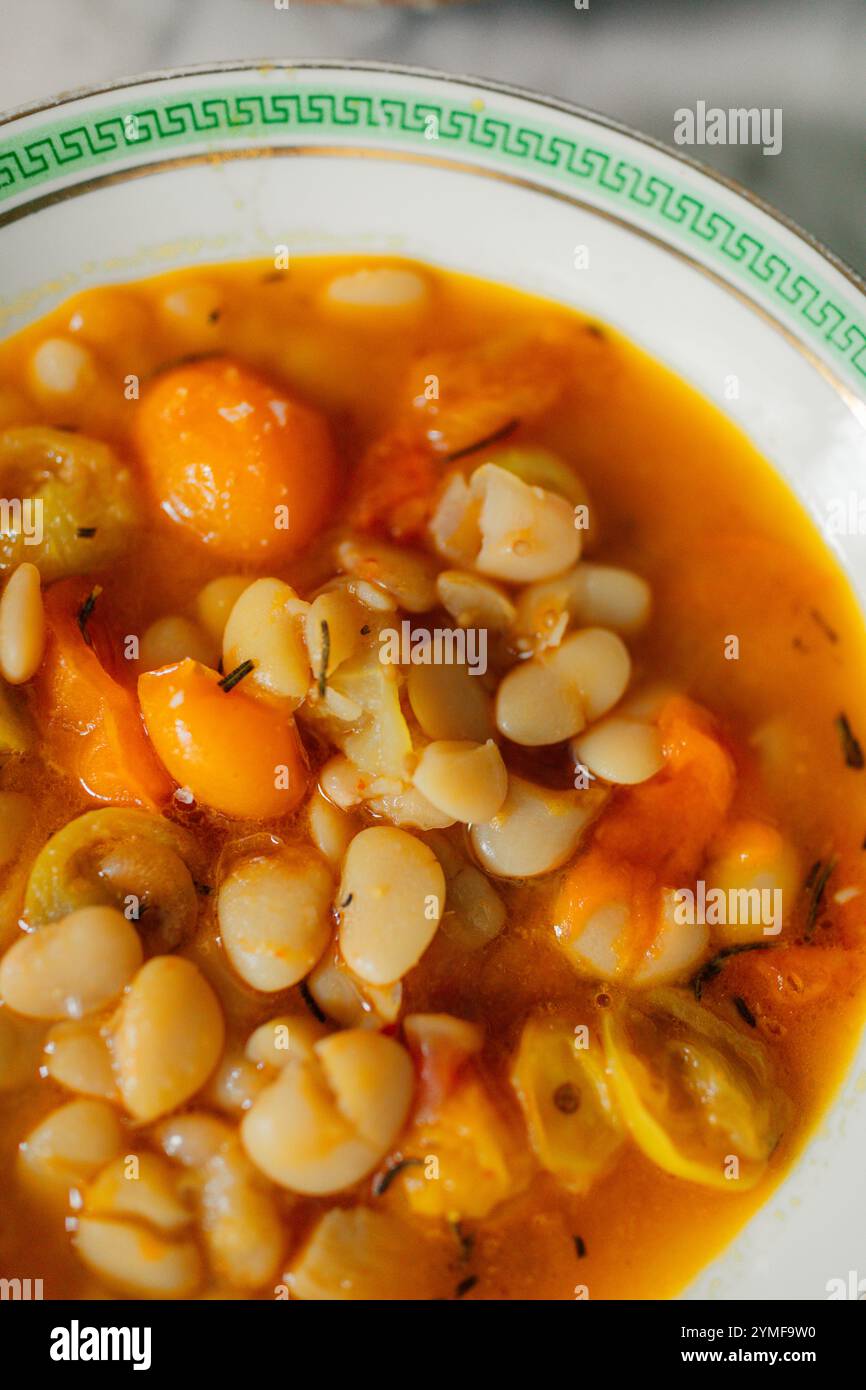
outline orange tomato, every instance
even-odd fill
[[[222,690],[218,673],[189,659],[139,676],[139,697],[148,734],[160,759],[176,782],[189,788],[197,802],[235,818],[266,819],[288,815],[297,805],[307,788],[308,772],[303,748],[293,720],[282,711],[238,689]]]
[[[555,902],[554,921],[573,928],[586,921],[595,909],[612,900],[630,905],[630,946],[636,953],[646,949],[658,928],[658,893],[663,886],[682,886],[695,876],[727,814],[735,791],[735,763],[718,736],[709,713],[696,704],[678,695],[665,702],[657,720],[666,764],[656,776],[637,786],[619,788],[609,809],[600,816],[590,848],[578,857],[563,879]]]
[[[151,808],[167,800],[172,788],[148,744],[135,696],[113,677],[122,665],[100,613],[98,599],[85,625],[78,618],[93,588],[88,581],[74,577],[49,586],[45,594],[47,637],[45,657],[34,682],[36,712],[43,730],[47,760],[76,776],[87,794],[99,802]]]
[[[600,820],[594,841],[613,859],[653,868],[662,883],[679,885],[687,882],[697,871],[712,838],[718,833],[733,799],[736,778],[734,761],[724,746],[707,711],[683,697],[672,697],[664,705],[657,720],[666,764],[659,774],[645,783],[621,790],[611,811]]]
[[[161,375],[142,399],[136,429],[137,442],[152,491],[165,516],[223,557],[244,562],[286,557],[301,550],[326,520],[336,491],[337,465],[327,426],[320,414],[287,396],[282,388],[229,359],[211,359],[178,367]]]
[[[424,536],[426,524],[433,510],[442,473],[442,463],[436,460],[429,445],[414,439],[408,432],[385,435],[371,446],[362,457],[352,477],[348,514],[349,521],[364,530],[383,530],[397,541],[419,540]]]

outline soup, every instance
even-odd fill
[[[863,625],[845,581],[796,502],[742,435],[700,396],[605,325],[511,290],[402,261],[312,257],[284,270],[260,263],[209,267],[81,293],[0,347],[0,565],[0,1171],[8,1202],[0,1233],[0,1274],[43,1278],[46,1297],[536,1299],[670,1297],[730,1239],[788,1169],[831,1096],[856,1040],[863,1013]]]

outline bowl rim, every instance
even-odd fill
[[[220,60],[151,70],[110,81],[64,90],[54,96],[0,112],[0,130],[20,120],[62,108],[84,100],[140,86],[193,77],[232,73],[288,70],[370,72],[432,80],[460,87],[468,86],[517,99],[582,120],[624,136],[679,163],[745,201],[801,241],[848,281],[852,288],[866,299],[866,279],[828,246],[784,212],[727,175],[675,147],[607,115],[564,98],[538,92],[528,87],[468,73],[456,73],[424,66],[363,59],[270,57]]]

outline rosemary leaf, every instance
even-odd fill
[[[840,737],[844,759],[847,766],[855,770],[862,770],[866,764],[862,748],[851,727],[845,714],[841,712],[834,722]]]
[[[255,666],[255,662],[251,659],[247,659],[238,666],[232,671],[225,675],[218,683],[220,688],[224,693],[228,693],[232,690],[246,677],[252,672]]]
[[[513,418],[493,433],[469,445],[459,449],[447,455],[445,462],[455,462],[482,449],[487,448],[503,440],[511,435],[520,423],[519,419]]]
[[[317,685],[319,697],[324,698],[327,685],[327,673],[330,657],[330,632],[327,620],[321,620],[322,649],[320,669],[318,675]]]
[[[101,587],[97,585],[91,591],[78,610],[77,618],[78,626],[84,641],[88,647],[92,648],[93,644],[87,626],[95,608],[96,602],[103,591]]]

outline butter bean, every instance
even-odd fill
[[[204,1085],[220,1058],[225,1028],[220,1007],[210,986],[192,963],[175,955],[151,958],[138,972],[120,1008],[113,1039],[115,1062],[120,1091],[127,1109],[136,1119],[150,1121],[180,1106]]]
[[[369,984],[386,985],[400,979],[420,959],[435,934],[444,907],[445,877],[432,851],[415,836],[393,827],[375,827],[364,830],[352,840],[346,855],[338,898],[340,913],[339,943],[342,955],[353,972]]]
[[[484,743],[441,741],[431,743],[423,750],[414,775],[414,784],[433,805],[464,823],[489,821],[501,808],[508,790],[508,774],[498,748],[491,739]]]
[[[276,992],[297,983],[311,970],[327,945],[331,932],[330,908],[334,882],[329,867],[314,849],[288,848],[278,854],[247,859],[236,865],[219,889],[218,914],[222,942],[233,968],[252,987],[265,992]]]
[[[80,1018],[104,1008],[116,999],[142,962],[142,948],[137,932],[118,910],[109,907],[82,907],[60,921],[20,937],[0,960],[0,993],[10,1008],[29,1017],[49,1019]]]
[[[26,562],[19,565],[10,576],[0,597],[0,674],[9,684],[20,685],[32,679],[41,663],[45,646],[46,632],[40,573],[33,564]]]

